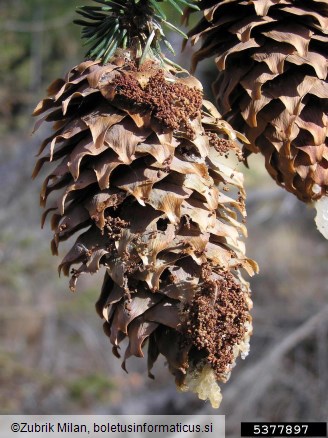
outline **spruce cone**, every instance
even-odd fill
[[[214,55],[219,72],[214,88],[219,110],[230,122],[234,128],[245,133],[251,144],[244,146],[244,152],[246,157],[253,152],[261,152],[265,157],[266,168],[276,182],[307,203],[328,193],[328,149],[327,132],[328,88],[327,79],[328,1],[274,0],[243,1],[239,0],[204,0],[199,4],[204,11],[205,18],[190,32],[194,43],[203,36],[202,47],[195,55],[194,65],[203,58]]]
[[[102,265],[106,270],[102,290],[96,308],[100,316],[105,319],[104,329],[113,346],[113,353],[118,357],[122,340],[128,339],[122,366],[126,368],[126,361],[131,355],[142,357],[144,344],[148,338],[148,367],[150,377],[152,367],[160,353],[164,355],[179,388],[195,390],[202,398],[209,398],[214,406],[218,406],[220,397],[216,380],[226,381],[239,353],[246,354],[251,330],[251,304],[249,286],[241,277],[240,267],[252,274],[257,268],[256,263],[246,258],[239,233],[245,234],[245,226],[238,220],[245,215],[242,176],[223,163],[223,156],[239,150],[234,142],[236,134],[228,124],[221,120],[213,105],[203,100],[201,84],[189,75],[182,77],[148,59],[139,69],[126,52],[122,52],[104,66],[98,61],[86,61],[71,70],[64,80],[60,79],[50,85],[48,98],[39,103],[34,114],[47,113],[42,120],[53,121],[55,133],[42,143],[40,153],[49,145],[49,153],[39,158],[34,173],[34,177],[45,163],[60,161],[44,182],[41,194],[41,205],[46,206],[49,195],[60,190],[53,203],[45,211],[42,221],[52,211],[51,226],[55,234],[51,245],[53,254],[58,254],[58,245],[76,232],[85,229],[59,266],[59,271],[71,276],[70,287],[74,291],[79,276],[86,273],[95,273]],[[81,264],[78,268],[71,269],[74,264]],[[223,191],[231,190],[231,197]]]

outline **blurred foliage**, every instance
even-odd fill
[[[0,118],[4,121],[0,125],[0,135],[8,134],[17,129],[25,128],[30,121],[26,114],[44,92],[44,88],[55,78],[63,74],[63,70],[66,65],[70,65],[83,56],[79,37],[80,29],[71,23],[75,17],[75,7],[89,3],[82,0],[75,1],[57,0],[53,2],[46,2],[42,0],[1,0],[0,7],[0,36],[2,41],[0,71]]]
[[[115,388],[115,383],[109,380],[108,376],[97,373],[94,373],[79,377],[69,384],[69,392],[71,397],[76,400],[85,404],[89,405],[91,400],[95,400],[99,401],[103,403],[108,403],[110,400],[111,391]]]

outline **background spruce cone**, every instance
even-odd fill
[[[106,272],[100,297],[96,305],[99,315],[105,319],[104,329],[112,344],[114,355],[119,356],[121,342],[128,337],[122,365],[126,370],[126,359],[133,355],[142,357],[145,342],[148,338],[148,375],[159,354],[163,354],[179,388],[194,390],[203,399],[209,398],[214,406],[218,406],[221,398],[217,381],[226,381],[239,353],[246,354],[251,333],[250,296],[248,285],[241,277],[240,267],[252,274],[257,268],[256,263],[246,258],[240,235],[246,233],[245,227],[240,221],[245,215],[243,182],[242,175],[231,168],[225,157],[231,152],[240,154],[235,142],[236,134],[228,124],[222,120],[212,104],[202,99],[202,89],[198,80],[186,74],[182,77],[172,68],[163,69],[158,62],[148,59],[139,68],[128,52],[120,51],[107,65],[97,61],[86,61],[71,70],[64,80],[58,78],[48,89],[49,97],[40,102],[33,115],[47,113],[37,124],[45,120],[54,123],[55,133],[41,144],[40,155],[46,147],[50,151],[38,159],[33,176],[37,175],[44,163],[59,162],[45,180],[41,193],[41,204],[47,207],[42,219],[52,212],[51,223],[54,235],[51,245],[53,254],[58,254],[58,244],[85,228],[59,266],[59,271],[71,276],[70,287],[74,291],[79,275],[93,273],[103,266]],[[53,194],[53,203],[47,203]]]
[[[245,157],[254,152],[260,152],[264,155],[266,168],[275,181],[306,203],[328,194],[328,147],[327,132],[328,88],[327,79],[328,5],[327,1],[279,0],[265,0],[249,1],[233,0],[223,1],[203,0],[198,5],[204,12],[204,17],[190,33],[191,41],[195,44],[202,36],[202,45],[195,55],[193,62],[195,68],[198,61],[206,57],[214,56],[219,72],[214,88],[219,110],[235,128],[245,133],[251,144],[243,146]]]

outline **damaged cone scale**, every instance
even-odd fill
[[[139,25],[146,36],[138,40],[134,36],[119,43],[109,58],[92,56],[71,70],[65,78],[54,81],[48,89],[48,97],[39,103],[34,112],[35,117],[42,115],[35,128],[45,121],[53,123],[54,133],[42,143],[33,176],[44,166],[50,169],[41,189],[41,205],[45,208],[42,223],[49,217],[54,236],[51,245],[52,253],[58,255],[59,244],[75,234],[77,239],[60,264],[58,271],[70,276],[70,289],[74,291],[80,275],[104,270],[104,280],[96,307],[98,313],[104,320],[104,330],[112,345],[114,355],[122,357],[124,370],[128,368],[127,358],[147,356],[149,377],[153,377],[152,368],[159,355],[163,355],[179,389],[193,391],[202,399],[210,401],[213,407],[218,407],[221,400],[219,382],[226,382],[238,356],[246,357],[252,329],[250,288],[242,276],[242,270],[251,275],[258,270],[256,263],[246,257],[242,239],[246,234],[243,177],[235,168],[241,153],[235,140],[248,141],[224,121],[211,103],[203,99],[200,81],[157,53],[158,43],[151,31],[157,12],[150,8],[146,25],[140,20]],[[103,19],[101,14],[111,17],[116,5],[108,1],[109,12],[106,6],[95,6],[93,20]],[[122,14],[122,24],[133,22]],[[227,157],[236,156],[233,168]],[[139,2],[133,2],[137,11]]]

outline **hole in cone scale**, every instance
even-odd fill
[[[157,223],[157,229],[160,231],[166,231],[169,221],[166,219],[159,219]]]

